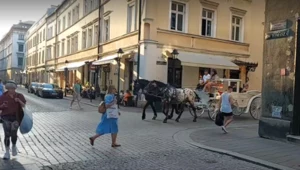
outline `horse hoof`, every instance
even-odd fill
[[[177,119],[174,121],[179,122],[179,120]]]
[[[145,120],[145,117],[142,117],[142,120]]]
[[[193,122],[197,122],[196,118],[195,120],[194,118]]]
[[[153,117],[152,120],[156,120],[156,117]]]
[[[163,123],[167,123],[167,120],[164,120]]]
[[[172,119],[173,117],[172,116],[168,116],[168,119]]]

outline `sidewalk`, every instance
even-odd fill
[[[81,98],[80,103],[86,104],[92,106],[98,107],[99,103],[102,101],[100,97],[97,98],[92,100],[92,101],[91,103],[90,99],[85,98]],[[64,97],[64,99],[72,101],[71,100],[73,99],[72,95],[66,95],[68,96]]]
[[[220,127],[211,128],[193,129],[188,130],[184,131],[176,135],[190,144],[204,149],[216,152],[221,153],[235,157],[272,168],[277,169],[296,169],[300,170],[300,146],[290,143],[271,140],[266,139],[258,137],[258,125],[247,126],[239,127],[235,127],[233,123],[228,129],[230,133],[224,135]]]

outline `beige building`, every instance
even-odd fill
[[[179,53],[178,58],[181,64],[176,66],[176,82],[182,87],[194,88],[198,82],[199,76],[205,68],[217,69],[219,77],[236,78],[242,79],[244,84],[249,78],[250,89],[261,89],[262,59],[263,43],[264,1],[257,0],[142,0],[141,50],[140,57],[140,78],[151,80],[155,79],[165,82],[171,81],[172,62],[171,53],[176,48]],[[47,30],[55,27],[51,38],[47,39],[46,69],[54,70],[52,77],[57,78],[57,83],[64,87],[65,80],[64,69],[68,68],[68,81],[72,84],[76,78],[83,83],[89,82],[95,85],[98,78],[101,89],[110,84],[117,84],[117,65],[115,60],[117,49],[122,48],[124,52],[121,61],[121,90],[130,88],[132,80],[136,79],[137,71],[138,29],[139,0],[129,0],[125,1],[115,0],[102,0],[101,9],[97,8],[99,1],[87,0],[65,0],[52,15],[47,18]],[[99,74],[95,74],[95,68],[91,63],[100,68]],[[55,81],[51,77],[49,81]],[[100,42],[98,47],[98,36]]]
[[[153,0],[149,1],[143,1],[142,8],[141,51],[140,64],[140,77],[151,80],[155,79],[165,82],[171,81],[172,73],[172,64],[171,53],[175,48],[179,53],[178,58],[182,64],[176,67],[176,83],[182,87],[195,88],[199,78],[205,68],[217,69],[219,77],[242,79],[243,84],[249,79],[250,89],[261,90],[262,75],[262,64],[264,17],[264,1],[258,0],[233,0],[229,1],[217,0]],[[135,64],[137,60],[136,54],[137,48],[138,31],[136,31],[138,27],[138,1],[124,1],[112,0],[104,5],[103,11],[100,12],[103,18],[101,51],[100,55],[102,58],[94,64],[107,64],[110,60],[112,64],[108,65],[110,72],[109,76],[105,76],[107,79],[108,83],[116,84],[116,62],[112,60],[116,55],[117,48],[122,48],[125,52],[121,65],[121,82],[125,83],[121,85],[121,89],[128,89],[130,86],[130,80],[135,79],[137,72]],[[106,84],[103,81],[106,80],[102,78],[102,85]]]
[[[46,55],[47,37],[46,33],[47,25],[46,18],[54,12],[57,7],[55,6],[51,6],[40,20],[34,23],[32,27],[28,30],[25,37],[26,43],[26,50],[25,54],[26,58],[26,65],[28,81],[31,82],[46,82],[49,73],[46,69]]]

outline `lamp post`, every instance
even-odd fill
[[[68,77],[68,72],[67,63],[69,63],[68,60],[65,60],[66,67],[64,68],[65,78],[65,98],[67,95],[67,91]]]
[[[117,99],[118,108],[119,108],[120,94],[120,63],[123,53],[124,53],[122,49],[120,48],[117,52],[118,56],[116,60],[117,60],[118,66],[118,84],[117,88],[118,92]]]
[[[171,54],[172,54],[173,63],[172,64],[172,83],[175,88],[177,88],[176,81],[175,82],[176,77],[175,64],[175,62],[179,53],[178,52],[176,49],[174,49]]]

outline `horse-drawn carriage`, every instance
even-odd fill
[[[234,84],[239,88],[241,80],[235,79],[220,79],[213,88],[213,93],[209,94],[205,92],[186,88],[185,89],[179,88],[175,88],[169,85],[155,80],[151,81],[142,79],[135,81],[134,88],[136,94],[138,91],[142,90],[147,102],[144,107],[142,119],[146,119],[145,110],[150,104],[154,112],[153,120],[156,120],[157,114],[154,106],[154,102],[162,102],[162,110],[166,117],[163,122],[166,123],[168,119],[172,119],[174,110],[178,116],[175,120],[178,122],[186,106],[187,106],[190,112],[194,118],[193,120],[195,123],[197,118],[207,112],[210,119],[213,120],[215,119],[216,113],[215,109],[219,102],[222,93],[230,86]],[[252,90],[244,93],[240,93],[240,89],[236,88],[232,95],[236,102],[233,108],[233,115],[240,115],[243,113],[250,113],[254,119],[259,119],[261,114],[261,92]],[[169,116],[170,109],[172,109],[170,114]]]
[[[197,114],[201,116],[202,115],[206,112],[207,112],[210,119],[213,120],[215,119],[216,113],[215,109],[219,102],[221,95],[228,87],[228,86],[232,86],[234,84],[236,85],[236,89],[235,87],[234,90],[231,94],[234,100],[235,100],[235,104],[233,106],[233,113],[235,116],[239,116],[244,113],[250,113],[251,116],[255,119],[259,119],[261,115],[261,92],[260,92],[256,90],[252,90],[245,92],[240,92],[240,86],[241,80],[237,79],[220,79],[217,84],[217,85],[213,87],[213,92],[211,96],[208,96],[208,94],[204,92],[198,91],[195,92],[199,96],[200,100],[200,101],[195,103],[195,107],[197,108]],[[191,109],[188,105],[190,113],[193,114]]]

